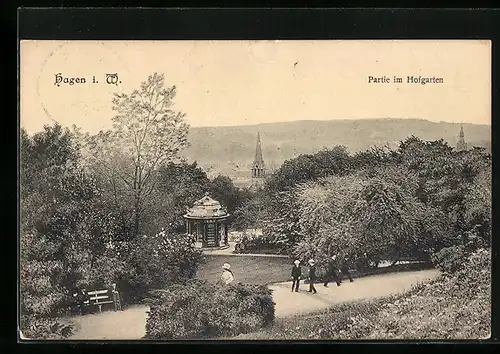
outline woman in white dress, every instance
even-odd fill
[[[221,280],[225,285],[229,284],[234,280],[234,276],[231,270],[230,269],[230,264],[226,263],[222,266],[223,270],[223,271],[221,275]]]

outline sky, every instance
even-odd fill
[[[186,113],[186,121],[192,126],[242,125],[303,120],[361,119],[374,118],[420,118],[438,122],[491,124],[491,41],[441,41],[333,41],[321,40],[317,41],[22,41],[20,48],[20,124],[31,134],[56,121],[65,126],[74,124],[91,133],[111,127],[113,114],[111,100],[114,92],[130,93],[155,72],[165,74],[165,85],[178,87],[174,109]],[[443,84],[406,84],[406,76],[443,77]],[[64,77],[85,77],[86,84],[55,86],[55,76],[58,72]],[[405,84],[368,83],[368,76],[379,77],[402,77]],[[121,83],[113,85],[106,84],[106,73],[117,73]],[[93,75],[99,83],[92,84]]]

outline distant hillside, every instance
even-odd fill
[[[303,153],[314,153],[325,147],[330,148],[337,145],[342,145],[347,147],[349,151],[354,152],[365,150],[375,145],[381,146],[387,143],[391,146],[395,146],[409,136],[414,135],[424,140],[434,140],[442,138],[454,147],[457,140],[461,124],[443,122],[436,123],[421,119],[361,119],[357,120],[300,121],[281,123],[273,123],[245,126],[215,127],[191,127],[188,139],[192,145],[181,154],[190,161],[197,160],[200,165],[214,173],[220,173],[235,177],[245,175],[245,170],[250,169],[255,151],[256,135],[259,130],[261,136],[263,156],[267,167],[273,164],[277,167],[286,160]],[[491,127],[487,125],[464,124],[465,139],[470,146],[476,145],[491,149]]]

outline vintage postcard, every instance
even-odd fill
[[[483,40],[379,40],[199,41],[49,41],[25,40],[20,42],[20,240],[19,331],[21,339],[112,340],[261,340],[488,339],[491,333],[491,42]]]

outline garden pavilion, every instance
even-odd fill
[[[212,198],[206,193],[204,197],[194,203],[193,205],[184,216],[186,223],[186,233],[194,236],[196,248],[228,248],[228,231],[227,222],[230,215],[227,213],[227,209],[221,205],[218,201]]]

